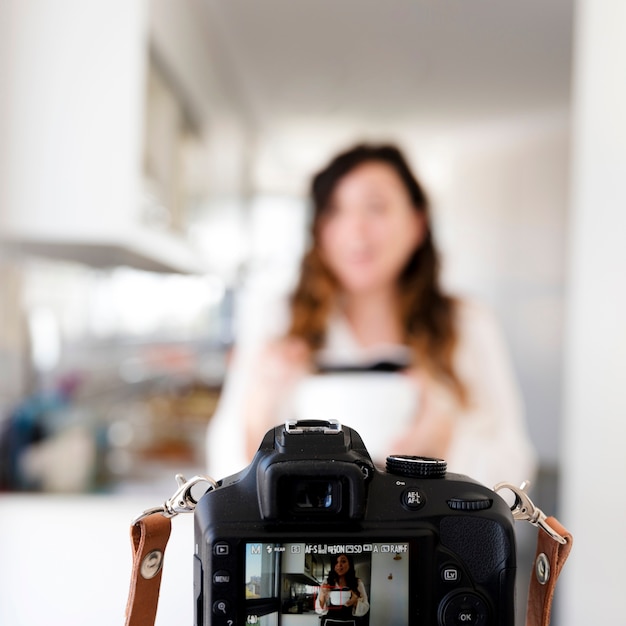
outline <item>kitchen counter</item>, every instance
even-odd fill
[[[157,505],[171,494],[167,493],[161,500],[153,495],[132,495],[68,496],[0,494],[0,624],[10,626],[113,626],[123,624],[132,560],[129,535],[130,520],[147,508]],[[192,593],[193,515],[180,515],[173,520],[171,537],[166,554],[159,606],[156,626],[193,623],[193,606]]]

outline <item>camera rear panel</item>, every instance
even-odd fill
[[[415,473],[416,457],[398,460],[388,473],[375,468],[357,433],[351,429],[311,429],[308,423],[304,428],[269,431],[252,463],[243,473],[229,478],[202,498],[195,511],[194,591],[196,604],[196,626],[436,626],[514,626],[515,546],[512,515],[508,506],[497,494],[467,477],[445,473],[445,463],[434,460],[419,460],[420,473]],[[336,566],[332,558],[344,554],[370,603],[364,615],[351,617],[349,608],[355,592],[329,584],[329,574]],[[320,620],[319,601],[323,592],[326,616]]]
[[[352,555],[357,575],[364,583],[371,607],[367,615],[354,622],[360,626],[418,626],[513,626],[514,547],[505,527],[483,515],[461,513],[429,518],[427,507],[413,512],[406,511],[400,495],[396,493],[403,520],[364,520],[358,527],[328,529],[329,524],[271,525],[235,521],[204,524],[201,512],[198,518],[195,571],[196,626],[318,626],[321,622],[315,610],[315,601],[330,569],[330,559],[333,554],[345,553]]]

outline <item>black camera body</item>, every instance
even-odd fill
[[[195,511],[194,591],[196,603],[196,626],[301,626],[333,624],[384,626],[513,626],[516,553],[512,514],[508,505],[493,491],[465,476],[447,473],[444,461],[419,457],[388,456],[386,472],[375,467],[357,431],[334,422],[294,422],[269,430],[251,464],[244,471],[223,480],[200,500]],[[348,555],[361,591],[336,590],[329,577],[339,555]],[[357,597],[367,600],[364,614],[354,609]],[[350,597],[355,598],[351,613],[348,607]]]

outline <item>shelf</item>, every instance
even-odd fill
[[[68,238],[48,236],[44,238],[27,235],[16,237],[0,237],[0,242],[7,250],[18,254],[38,256],[76,262],[99,268],[126,266],[147,271],[169,273],[200,274],[206,271],[200,258],[189,244],[174,235],[137,229],[115,238]]]

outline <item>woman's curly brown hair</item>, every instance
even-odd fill
[[[413,349],[416,361],[438,380],[449,386],[463,404],[466,399],[465,390],[453,367],[453,357],[457,339],[455,318],[457,306],[455,299],[443,293],[439,283],[440,262],[428,221],[429,204],[426,196],[399,149],[392,145],[359,145],[335,157],[327,167],[314,176],[311,191],[314,207],[312,230],[313,240],[310,248],[302,260],[300,278],[291,300],[291,325],[287,336],[302,339],[313,353],[323,347],[328,319],[335,305],[340,286],[320,255],[319,242],[320,224],[329,206],[334,189],[341,178],[364,163],[381,162],[393,168],[400,178],[408,191],[414,208],[425,216],[426,228],[424,239],[411,257],[398,279],[399,293],[398,312],[406,343]]]

